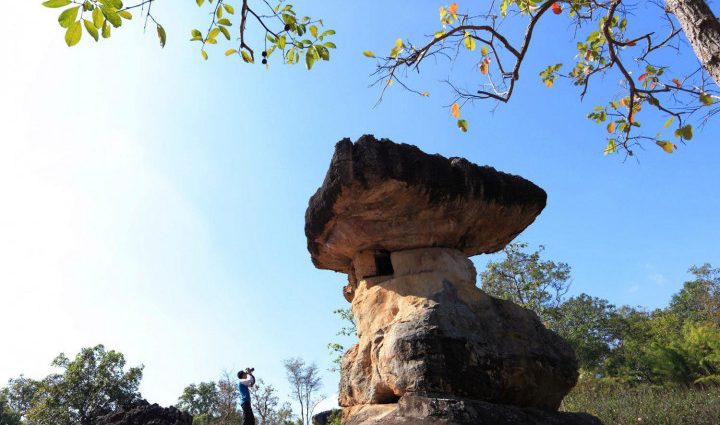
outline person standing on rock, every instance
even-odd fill
[[[243,425],[255,425],[255,420],[251,405],[251,401],[249,389],[251,387],[255,384],[255,379],[252,373],[255,368],[247,368],[243,371],[238,372],[237,376],[239,380],[238,387],[240,395],[240,402],[243,414]]]

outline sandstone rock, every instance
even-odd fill
[[[186,412],[180,411],[174,407],[163,408],[157,404],[150,404],[144,400],[134,406],[129,406],[120,411],[99,417],[95,422],[95,425],[192,425],[193,417]]]
[[[339,402],[343,409],[343,424],[357,425],[386,424],[600,425],[600,421],[588,415],[554,412],[577,380],[577,362],[571,347],[554,333],[546,329],[533,312],[490,296],[476,287],[476,272],[468,256],[500,250],[531,223],[545,206],[546,192],[524,179],[472,164],[466,160],[425,154],[415,147],[363,136],[354,145],[347,139],[338,143],[329,169],[322,186],[309,201],[305,230],[312,259],[316,267],[348,273],[348,282],[342,293],[352,305],[359,341],[342,358]]]
[[[499,172],[490,167],[477,166],[461,158],[449,158],[424,153],[414,146],[376,139],[372,136],[363,136],[354,145],[348,138],[338,143],[323,185],[310,200],[306,216],[305,230],[312,259],[317,268],[350,272],[351,264],[359,252],[368,250],[389,252],[426,247],[444,247],[458,249],[467,256],[498,251],[530,224],[545,206],[547,196],[543,190],[523,178]]]
[[[510,302],[491,297],[475,286],[476,272],[470,260],[458,250],[442,248],[426,248],[391,253],[390,261],[394,271],[393,275],[359,280],[352,303],[359,339],[343,358],[341,369],[340,403],[344,408],[358,405],[395,403],[402,395],[455,396],[495,403],[555,410],[577,380],[577,364],[573,351],[565,341],[544,327],[535,314]]]
[[[457,397],[443,398],[432,398],[417,396],[404,396],[395,404],[355,406],[343,423],[347,425],[374,425],[378,424],[389,425],[500,425],[603,425],[600,420],[590,415],[584,413],[552,412],[536,409],[494,404],[481,401],[465,399]]]

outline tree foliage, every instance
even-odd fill
[[[571,270],[567,264],[540,260],[541,250],[525,253],[526,244],[511,244],[505,250],[504,261],[489,263],[487,269],[481,273],[483,289],[496,296],[513,301],[536,311],[548,327],[564,338],[574,349],[584,376],[598,377],[615,382],[637,384],[720,385],[720,324],[717,313],[720,309],[720,269],[715,269],[709,264],[688,269],[695,279],[686,282],[667,308],[649,312],[629,306],[616,307],[606,300],[584,294],[565,299]]]
[[[337,47],[330,39],[336,32],[331,29],[323,29],[324,21],[306,16],[299,16],[293,6],[281,0],[273,7],[266,1],[241,0],[237,13],[234,5],[224,0],[195,0],[198,7],[205,7],[210,13],[211,18],[207,30],[190,29],[190,40],[200,44],[200,54],[206,61],[209,57],[208,46],[217,45],[221,36],[231,43],[235,33],[238,37],[238,43],[224,51],[225,56],[238,55],[245,63],[254,63],[259,45],[262,64],[268,66],[270,57],[277,51],[281,62],[287,64],[304,63],[310,70],[317,61],[330,59],[330,50]],[[152,5],[156,0],[138,0],[132,4],[124,4],[122,0],[48,0],[42,3],[45,7],[62,9],[58,17],[59,25],[65,29],[65,41],[70,48],[80,42],[84,29],[97,42],[101,38],[110,38],[112,28],[120,28],[124,21],[133,20],[132,11],[138,9],[145,17],[145,28],[150,21],[155,25],[160,44],[163,48],[167,41],[167,32],[152,13]],[[251,21],[258,26],[263,38],[250,41],[246,28]]]
[[[20,425],[21,421],[21,417],[20,413],[13,409],[8,402],[6,393],[4,391],[0,391],[0,425]]]
[[[694,266],[689,269],[690,273],[695,276],[695,279],[685,282],[681,291],[672,298],[670,305],[670,310],[677,314],[682,320],[690,320],[698,322],[707,321],[720,325],[720,269],[713,268],[710,264],[706,263],[700,267]]]
[[[178,399],[177,407],[182,410],[187,412],[194,416],[202,416],[208,419],[218,416],[218,408],[219,400],[218,389],[215,382],[202,382],[198,384],[191,384],[184,388],[182,395]]]
[[[10,380],[3,393],[12,409],[23,417],[25,422],[30,425],[91,425],[97,416],[106,414],[140,399],[138,388],[142,375],[142,366],[125,369],[126,363],[123,354],[112,350],[106,350],[102,344],[89,348],[83,348],[72,361],[62,353],[52,362],[52,366],[61,369],[60,373],[51,374],[38,382],[24,377]]]
[[[553,63],[540,70],[534,70],[549,89],[561,78],[579,88],[582,99],[596,79],[609,76],[620,81],[617,91],[611,94],[605,104],[598,105],[588,113],[587,118],[606,127],[608,134],[605,155],[621,151],[632,156],[633,149],[643,141],[651,141],[670,154],[677,148],[672,140],[684,142],[693,138],[692,118],[697,117],[696,122],[701,122],[717,113],[718,87],[702,65],[714,65],[714,61],[696,65],[690,72],[683,66],[671,67],[663,53],[668,50],[678,51],[684,47],[680,37],[683,31],[676,18],[659,4],[651,11],[654,27],[649,30],[632,14],[637,5],[629,0],[590,1],[586,0],[547,1],[525,0],[504,0],[485,6],[469,6],[469,10],[461,11],[456,2],[439,8],[439,27],[433,34],[416,45],[408,39],[397,38],[387,56],[377,56],[376,81],[385,90],[395,81],[407,90],[422,96],[428,96],[427,92],[412,88],[406,82],[408,71],[418,71],[428,60],[455,62],[466,59],[475,65],[476,72],[471,78],[474,82],[471,89],[462,87],[452,81],[452,77],[447,82],[456,100],[449,108],[461,131],[467,131],[468,123],[461,116],[461,106],[480,100],[508,103],[512,97],[529,51],[536,48],[532,38],[540,21],[551,20],[557,28],[562,18],[574,28],[573,38],[577,43],[576,56],[563,63]],[[639,118],[643,109],[668,117],[664,127],[654,134],[638,133],[641,126]],[[526,30],[518,35],[501,30],[509,20],[526,23]],[[672,126],[673,135],[663,135],[663,130]],[[375,54],[368,50],[364,55],[375,58]],[[706,14],[714,18],[708,8]]]
[[[500,298],[507,299],[536,312],[542,321],[546,322],[550,319],[552,310],[556,308],[561,304],[563,297],[569,289],[570,268],[566,263],[541,260],[541,254],[544,250],[543,246],[530,253],[522,251],[528,247],[526,243],[511,243],[505,247],[503,251],[505,258],[501,261],[489,263],[485,271],[480,274],[482,289],[489,294]]]
[[[351,308],[342,308],[332,311],[341,321],[342,325],[336,335],[342,337],[357,337],[357,332],[356,325]],[[336,372],[339,371],[342,358],[345,352],[345,346],[338,342],[332,342],[327,344],[327,348],[332,358],[332,366],[328,369],[332,372]]]

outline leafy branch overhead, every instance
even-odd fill
[[[675,141],[684,143],[694,137],[691,121],[703,123],[718,112],[718,81],[713,81],[714,71],[703,68],[716,62],[700,63],[689,73],[674,72],[668,64],[657,63],[663,50],[680,50],[682,30],[670,8],[677,14],[678,6],[663,8],[657,5],[658,21],[664,32],[647,32],[636,30],[631,12],[635,5],[626,0],[593,1],[587,0],[543,1],[529,0],[504,0],[494,3],[484,14],[462,13],[456,2],[439,9],[440,28],[420,45],[401,39],[397,39],[387,56],[379,57],[369,50],[364,52],[365,56],[378,59],[375,84],[382,86],[381,98],[393,82],[418,95],[427,96],[427,92],[416,90],[407,83],[408,71],[420,72],[421,64],[442,59],[453,62],[465,55],[475,64],[474,89],[464,89],[452,81],[447,81],[455,97],[450,109],[461,131],[468,131],[468,122],[460,117],[460,106],[483,99],[505,104],[512,98],[528,52],[533,46],[533,36],[541,19],[559,19],[566,17],[575,28],[578,40],[576,56],[568,63],[552,64],[538,71],[541,80],[550,90],[558,79],[563,79],[578,87],[582,99],[597,76],[607,74],[619,77],[618,91],[609,97],[606,104],[597,106],[587,115],[588,119],[605,126],[608,133],[605,155],[620,151],[630,155],[642,141],[652,141],[669,154],[676,149]],[[647,110],[666,116],[665,125],[655,135],[642,134],[640,118]],[[526,20],[526,29],[516,40],[501,30],[503,22],[510,19]],[[672,135],[663,135],[663,131],[672,126]],[[714,21],[709,24],[713,30],[720,25]],[[703,4],[703,0],[684,0]],[[683,0],[674,0],[675,5]]]
[[[210,8],[211,16],[207,30],[191,29],[190,40],[200,42],[200,52],[203,59],[208,59],[208,45],[216,45],[221,34],[233,46],[224,51],[226,56],[237,55],[246,63],[255,63],[257,50],[260,54],[262,64],[268,66],[271,55],[276,52],[283,64],[304,63],[309,70],[320,60],[326,61],[330,60],[330,49],[336,48],[335,44],[327,39],[336,33],[331,29],[324,29],[322,19],[314,19],[308,16],[298,17],[293,5],[281,0],[273,7],[265,0],[256,1],[262,10],[256,9],[249,0],[242,0],[237,13],[234,5],[224,0],[195,0],[196,6]],[[61,26],[66,29],[65,40],[68,46],[74,46],[81,40],[84,28],[95,41],[99,41],[99,34],[104,38],[110,38],[112,28],[119,28],[125,20],[132,20],[131,10],[138,9],[145,18],[145,28],[150,20],[155,24],[160,44],[163,48],[167,40],[166,31],[152,13],[152,5],[159,0],[142,0],[132,5],[126,5],[120,0],[49,0],[42,3],[45,7],[65,9],[60,13],[58,20]],[[252,42],[247,31],[248,22],[256,23],[264,37],[255,37]]]
[[[534,37],[539,21],[546,20],[555,28],[570,24],[576,44],[574,55],[565,61],[530,70],[551,90],[561,79],[578,88],[582,100],[593,86],[605,99],[586,114],[588,119],[602,126],[608,132],[603,153],[633,155],[636,148],[651,143],[669,153],[693,138],[695,127],[704,124],[719,111],[720,57],[720,23],[704,0],[656,0],[643,5],[643,19],[637,18],[639,4],[629,0],[496,0],[484,11],[462,11],[456,2],[439,8],[439,25],[418,45],[405,38],[396,39],[386,56],[378,56],[369,49],[364,52],[365,56],[376,59],[375,83],[383,88],[379,99],[393,83],[415,94],[428,98],[429,92],[412,88],[408,76],[426,63],[469,61],[474,65],[472,72],[462,71],[463,80],[470,80],[471,88],[466,88],[455,79],[446,81],[454,98],[449,109],[460,131],[468,132],[470,122],[460,113],[466,104],[487,99],[499,104],[510,102],[516,88],[516,83],[527,68],[526,57],[531,49],[540,49]],[[278,57],[283,64],[304,64],[309,70],[320,60],[328,61],[335,44],[329,40],[336,31],[323,28],[323,20],[297,14],[295,7],[284,0],[272,4],[267,0],[235,0],[235,4],[222,0],[195,0],[196,5],[208,11],[210,21],[206,30],[191,29],[190,40],[199,43],[201,57],[208,59],[208,45],[217,45],[223,37],[230,45],[224,52],[226,56],[238,55],[245,63],[256,63],[256,52],[260,52],[260,62],[267,67],[271,57]],[[166,46],[167,32],[153,15],[152,7],[158,0],[134,0],[134,4],[126,5],[120,0],[46,0],[44,6],[63,9],[58,18],[68,46],[77,45],[85,32],[96,41],[110,37],[112,29],[133,18],[133,11],[139,10],[146,27],[150,21],[155,24],[161,46]],[[683,54],[689,44],[698,63],[670,63],[665,52]],[[665,125],[647,129],[640,122],[659,118]],[[608,91],[599,80],[604,77],[608,81],[618,81],[616,89]],[[522,23],[526,27],[517,34],[503,29]],[[450,72],[464,67],[448,66]],[[251,25],[259,32],[247,31]]]

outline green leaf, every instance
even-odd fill
[[[103,38],[109,38],[111,35],[111,27],[112,26],[108,25],[108,21],[104,21],[102,26],[102,30],[101,33]]]
[[[102,4],[111,6],[117,10],[122,9],[123,5],[122,1],[120,0],[99,0]]]
[[[310,70],[315,62],[315,56],[314,49],[310,48],[307,51],[305,61],[306,59],[306,65],[308,70]]]
[[[99,29],[102,27],[104,21],[104,17],[99,7],[97,7],[92,11],[92,16],[93,22],[96,28]]]
[[[710,95],[706,93],[702,93],[700,96],[700,100],[704,105],[709,106],[713,104],[714,103],[714,99]]]
[[[604,155],[606,155],[614,153],[617,151],[617,147],[616,140],[615,138],[610,138],[608,141],[606,148],[604,150]]]
[[[210,42],[210,40],[215,40],[217,36],[220,32],[220,29],[216,27],[217,28],[213,28],[209,33],[207,37],[207,41]]]
[[[232,39],[231,38],[229,30],[225,27],[218,27],[223,34],[226,38],[228,40]]]
[[[246,63],[253,63],[254,61],[251,55],[245,50],[241,50],[241,55],[243,59]]]
[[[481,53],[483,57],[487,56],[488,54],[488,50],[487,46],[483,45],[481,48]]]
[[[664,129],[669,127],[672,123],[674,121],[675,117],[671,117],[664,123],[663,127]]]
[[[693,137],[693,130],[691,125],[687,125],[683,127],[683,131],[682,134],[684,139],[687,140],[691,140]]]
[[[196,0],[196,2],[198,6],[202,6],[202,5],[204,2],[204,0]]]
[[[75,45],[80,41],[82,34],[82,26],[80,21],[76,21],[69,26],[66,32],[65,36],[65,40],[68,46],[71,47]]]
[[[374,53],[373,52],[369,50],[366,50],[363,52],[364,56],[371,58],[375,58],[376,57]]]
[[[467,132],[468,130],[468,124],[466,120],[464,119],[460,119],[457,121],[457,125],[459,129],[463,132]]]
[[[68,28],[76,21],[80,7],[79,5],[75,7],[69,8],[65,10],[59,15],[58,20],[59,24],[64,28]]]
[[[86,19],[84,20],[83,21],[84,25],[87,31],[95,40],[97,42],[99,38],[98,30],[92,22]]]
[[[166,32],[163,27],[159,24],[157,24],[157,33],[160,43],[161,47],[164,48],[166,44]]]
[[[208,55],[206,51],[205,50],[201,50],[201,54],[204,60],[208,60]]]
[[[316,44],[315,48],[319,56],[322,60],[329,61],[330,57],[330,54],[328,49],[323,46],[317,45]]]
[[[101,6],[101,10],[107,21],[111,23],[115,28],[122,26],[122,20],[114,8],[107,6]]]
[[[223,3],[223,6],[226,12],[230,14],[234,14],[234,10],[233,6],[230,5],[226,3]]]
[[[681,138],[687,140],[691,140],[693,136],[693,130],[691,125],[686,125],[684,126],[679,128],[675,130],[674,135],[676,137]]]
[[[318,37],[318,30],[316,26],[315,25],[311,25],[309,28],[309,30],[312,36],[316,38]]]
[[[225,18],[218,20],[217,24],[218,23],[220,25],[227,26],[231,26],[232,24],[230,20],[226,18]]]
[[[202,38],[202,34],[199,30],[195,29],[194,28],[191,32],[191,36],[194,38]]]
[[[332,42],[327,42],[323,44],[324,47],[329,48],[336,48],[336,45]]]
[[[43,6],[51,8],[56,8],[63,7],[71,3],[71,0],[49,0],[42,3]]]
[[[286,45],[286,38],[283,34],[283,36],[279,36],[277,39],[277,44],[280,49],[284,49]]]
[[[229,49],[225,51],[225,56],[229,56],[233,54],[237,54],[238,53],[236,49]]]
[[[123,10],[121,10],[117,12],[119,16],[127,20],[131,20],[132,19],[132,15],[129,11]]]

